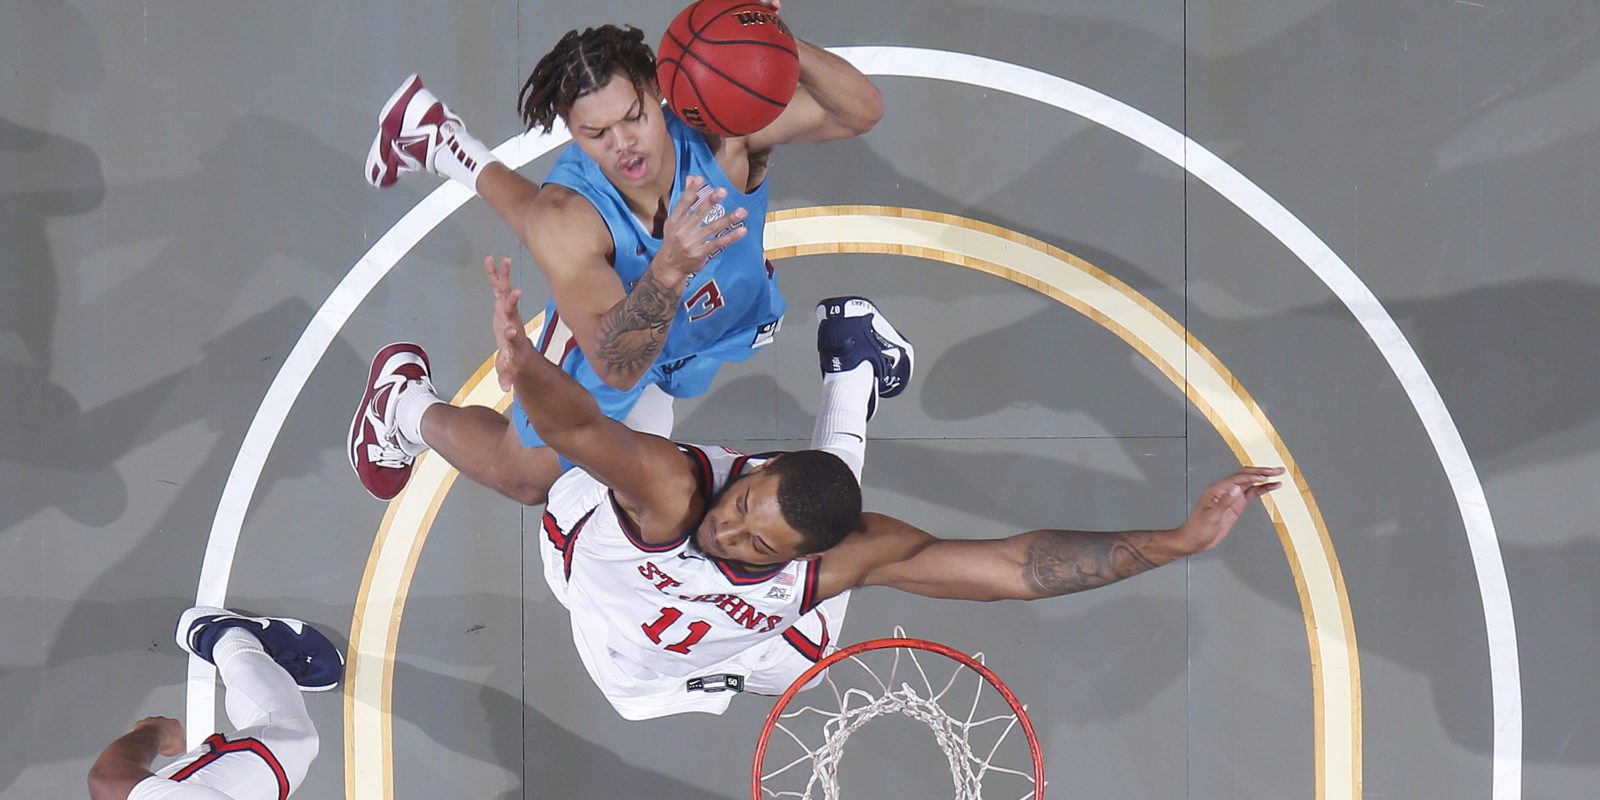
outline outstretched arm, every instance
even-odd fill
[[[91,800],[125,800],[135,785],[153,775],[149,768],[157,755],[175,756],[184,752],[182,727],[175,719],[153,716],[141,720],[128,732],[110,744],[94,762],[88,775],[88,787]]]
[[[674,514],[681,515],[684,498],[695,493],[681,491],[681,481],[694,481],[688,462],[674,444],[659,437],[631,430],[622,423],[604,416],[594,398],[569,376],[535,349],[522,327],[518,304],[522,293],[509,285],[510,258],[503,259],[497,268],[493,258],[485,258],[485,268],[494,297],[493,323],[497,347],[495,365],[501,389],[513,392],[529,420],[545,444],[572,461],[615,492],[619,501],[644,531],[657,523],[666,524],[674,535],[679,531]]]
[[[823,559],[825,595],[853,585],[885,585],[928,597],[985,601],[1007,599],[1031,600],[1067,594],[1110,584],[1215,546],[1227,535],[1248,503],[1281,485],[1271,479],[1282,474],[1282,468],[1246,467],[1206,488],[1183,525],[1169,530],[1108,532],[1037,530],[998,540],[942,540],[899,520],[876,514],[863,515],[861,528]]]

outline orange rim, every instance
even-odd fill
[[[965,653],[937,642],[910,638],[882,638],[862,642],[839,649],[816,663],[797,678],[777,700],[764,722],[752,760],[751,785],[751,800],[761,800],[761,767],[767,747],[769,736],[790,699],[815,677],[839,661],[869,651],[898,648],[921,650],[941,655],[957,662],[976,673],[998,692],[1014,712],[1025,735],[1033,764],[1034,800],[1044,800],[1045,781],[1042,759],[1033,728],[1022,704],[997,675],[983,664]]]

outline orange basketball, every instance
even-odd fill
[[[657,51],[657,79],[663,95],[674,113],[694,128],[718,136],[745,136],[766,127],[782,112],[794,94],[798,80],[798,51],[794,38],[773,9],[753,0],[700,0],[685,8],[669,25]]]

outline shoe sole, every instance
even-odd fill
[[[382,367],[395,353],[414,348],[421,360],[426,371],[431,375],[431,364],[426,354],[419,345],[408,342],[396,342],[381,348],[373,358],[363,396],[353,418],[347,440],[347,458],[359,481],[361,474],[357,454],[358,439],[365,419],[365,412],[370,405],[374,394],[374,384]],[[368,488],[363,480],[363,487],[376,499],[386,502],[399,494],[384,497]],[[411,467],[404,467],[408,474]]]
[[[385,188],[395,183],[399,177],[397,168],[386,163],[384,157],[384,142],[393,140],[398,134],[403,122],[405,109],[412,97],[424,87],[418,75],[413,72],[391,96],[378,115],[379,129],[370,148],[366,163],[366,176],[369,184],[377,188]]]

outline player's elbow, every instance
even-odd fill
[[[864,135],[872,130],[882,119],[884,112],[884,105],[881,92],[874,86],[869,84],[862,93],[858,103],[848,118],[842,121],[854,137]]]
[[[115,770],[108,769],[97,763],[89,771],[87,780],[89,800],[126,800],[137,781],[132,781],[125,775],[117,774]]]
[[[608,388],[625,392],[632,390],[637,383],[640,376],[636,374],[626,373],[622,371],[613,369],[607,369],[602,372],[597,370],[597,375]]]

